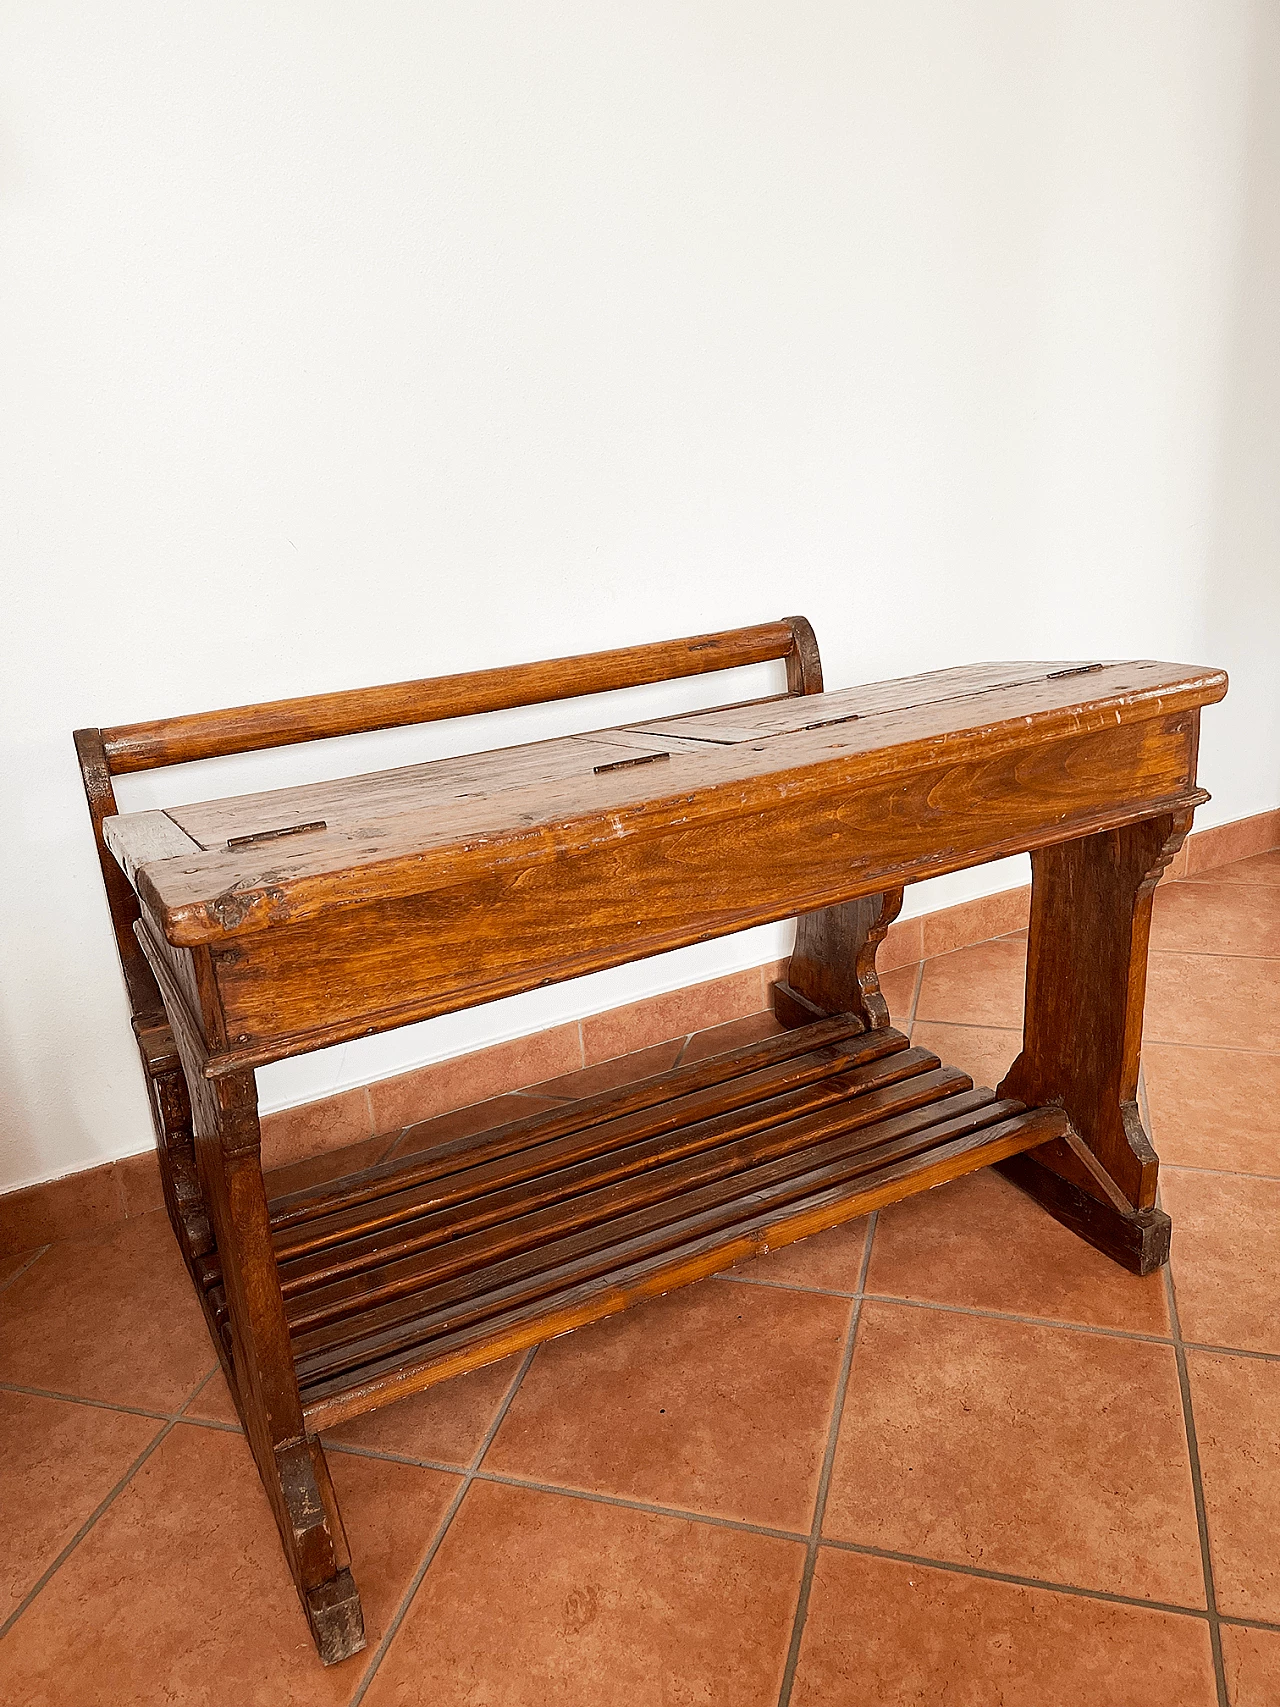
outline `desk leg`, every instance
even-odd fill
[[[902,906],[903,892],[901,888],[810,912],[798,918],[796,944],[788,968],[787,980],[773,984],[774,1013],[781,1024],[792,1029],[833,1014],[851,1013],[860,1016],[867,1031],[889,1026],[889,1011],[880,991],[875,962],[876,950]]]
[[[1136,1102],[1152,898],[1158,878],[1179,848],[1192,819],[1185,811],[1038,850],[1032,856],[1033,878],[1023,1048],[998,1091],[1033,1106],[1054,1104],[1066,1110],[1076,1134],[996,1165],[1066,1225],[1134,1273],[1150,1274],[1168,1259],[1170,1218],[1155,1206],[1158,1159],[1142,1123]]]
[[[157,1143],[157,1161],[166,1207],[180,1250],[198,1288],[197,1262],[214,1250],[214,1239],[196,1165],[192,1112],[182,1065],[167,1022],[135,1023],[135,1032],[151,1095],[151,1108]]]
[[[180,1041],[194,1116],[196,1158],[216,1241],[228,1311],[230,1375],[237,1406],[280,1532],[285,1553],[322,1660],[332,1664],[365,1647],[362,1608],[350,1570],[345,1537],[320,1442],[307,1438],[270,1233],[267,1199],[261,1169],[256,1089],[252,1071],[212,1081],[202,1077],[202,1061]]]

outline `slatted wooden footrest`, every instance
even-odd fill
[[[272,1203],[272,1229],[307,1424],[316,1430],[719,1270],[736,1260],[792,1241],[1066,1133],[1062,1111],[1003,1100],[893,1030],[863,1031],[852,1016],[837,1016],[672,1072],[494,1129],[450,1153],[426,1151]]]

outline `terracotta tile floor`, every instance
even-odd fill
[[[1176,1236],[1171,1273],[1137,1281],[1084,1245],[993,1173],[965,1179],[342,1427],[328,1441],[366,1611],[368,1651],[326,1672],[314,1657],[268,1512],[162,1214],[0,1264],[1,1704],[25,1707],[223,1706],[666,1707],[1277,1707],[1280,1685],[1280,853],[1162,886],[1156,897],[1144,1088]],[[946,1059],[994,1083],[1018,1049],[1025,940],[1015,934],[890,973],[883,983],[898,1023]],[[715,1027],[357,1147],[350,1158],[467,1142],[480,1127],[733,1046],[772,1029],[763,1017]],[[284,1169],[281,1186],[328,1176],[343,1157]]]

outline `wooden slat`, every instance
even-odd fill
[[[1060,1109],[1032,1110],[863,1176],[815,1191],[811,1196],[751,1215],[730,1229],[713,1231],[684,1245],[568,1289],[565,1293],[527,1303],[488,1323],[481,1335],[470,1329],[438,1338],[417,1360],[395,1354],[304,1389],[304,1410],[309,1430],[328,1428],[390,1401],[620,1311],[637,1302],[704,1277],[745,1258],[778,1247],[1061,1136],[1067,1123]]]
[[[501,1254],[504,1231],[471,1236],[459,1250],[449,1247],[415,1293],[317,1328],[294,1328],[294,1353],[301,1373],[309,1380],[376,1353],[407,1348],[443,1330],[557,1288],[564,1264],[589,1259],[597,1272],[633,1259],[642,1247],[656,1250],[684,1242],[695,1219],[698,1232],[743,1219],[739,1204],[744,1195],[769,1189],[780,1202],[791,1184],[799,1196],[808,1192],[815,1171],[854,1160],[865,1172],[880,1165],[886,1145],[905,1156],[1020,1111],[1018,1102],[1000,1102],[989,1089],[971,1089],[860,1128],[840,1128],[833,1137],[775,1156],[762,1153],[750,1168],[666,1192],[653,1201],[575,1229],[567,1229],[553,1213],[529,1217],[545,1234],[518,1254]]]
[[[465,1165],[473,1165],[515,1153],[530,1146],[585,1129],[596,1124],[669,1103],[689,1095],[819,1051],[839,1047],[840,1060],[851,1068],[908,1048],[906,1036],[890,1027],[866,1034],[859,1019],[846,1013],[775,1037],[750,1043],[711,1058],[575,1101],[569,1107],[538,1113],[480,1134],[466,1152]],[[456,1154],[437,1155],[430,1152],[416,1161],[411,1156],[385,1162],[342,1181],[301,1190],[272,1200],[271,1225],[276,1234],[442,1177],[461,1166]],[[306,1239],[277,1238],[277,1253],[282,1259],[312,1247]]]
[[[400,1230],[447,1211],[451,1236],[465,1223],[462,1205],[500,1192],[527,1199],[529,1194],[551,1190],[567,1195],[579,1180],[622,1176],[661,1154],[716,1143],[721,1135],[760,1130],[804,1112],[939,1068],[938,1058],[927,1051],[909,1049],[846,1072],[834,1055],[808,1056],[648,1110],[591,1125],[577,1132],[485,1162],[458,1157],[450,1171],[437,1179],[379,1200],[376,1204],[314,1222],[277,1254],[286,1295],[305,1289],[306,1277],[330,1271],[335,1246],[349,1268],[361,1253],[389,1252],[411,1235]]]
[[[421,1209],[410,1223],[280,1267],[281,1287],[293,1322],[299,1325],[411,1290],[444,1259],[431,1254],[446,1244],[453,1254],[471,1233],[501,1225],[512,1240],[538,1237],[535,1210],[556,1208],[549,1226],[600,1218],[640,1203],[656,1201],[691,1181],[739,1171],[767,1154],[779,1154],[816,1141],[833,1129],[852,1130],[881,1116],[934,1102],[944,1095],[970,1089],[973,1082],[956,1068],[916,1071],[900,1082],[867,1090],[838,1078],[682,1129],[664,1144],[648,1139],[581,1164],[527,1177],[515,1185],[486,1189],[487,1182],[502,1180],[490,1170],[476,1170],[485,1179],[465,1179]]]
[[[750,627],[595,653],[335,693],[315,695],[104,729],[103,744],[113,773],[130,772],[218,756],[553,701],[784,658],[794,649],[790,619]]]

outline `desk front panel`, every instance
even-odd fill
[[[669,825],[658,834],[628,837],[535,865],[499,867],[478,881],[418,896],[339,907],[305,923],[278,926],[234,939],[211,953],[229,1047],[251,1065],[414,1021],[1042,845],[1145,818],[1185,802],[1194,785],[1198,712],[1183,712],[976,760],[932,766],[858,791],[795,803],[782,799],[767,810],[708,824]]]

